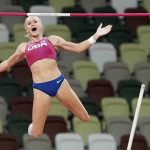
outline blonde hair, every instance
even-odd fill
[[[37,16],[28,16],[25,20],[24,27],[27,33],[27,26],[26,28],[27,22],[29,19],[34,17],[35,18],[36,18],[40,26],[41,30],[41,34],[43,34],[43,27],[41,19]],[[30,35],[28,33],[24,36],[30,38]]]

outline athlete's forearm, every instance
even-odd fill
[[[8,60],[6,60],[1,63],[0,64],[0,72],[3,72],[8,70],[10,66],[9,65]]]
[[[96,33],[94,34],[88,39],[78,44],[78,51],[81,52],[86,50],[93,44],[97,41],[100,36]]]

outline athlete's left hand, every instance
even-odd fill
[[[112,25],[108,25],[104,27],[102,27],[102,23],[101,23],[96,32],[97,35],[99,36],[103,36],[107,34],[111,31],[112,27]]]

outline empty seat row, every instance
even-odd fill
[[[62,133],[64,134],[58,134],[55,139],[56,143],[56,150],[63,150],[70,149],[70,148],[74,150],[77,148],[80,150],[84,150],[84,146],[81,138],[80,135],[71,133],[66,133],[68,134]],[[105,134],[90,134],[88,138],[88,149],[91,150],[97,150],[97,148],[101,148],[107,150],[117,150],[117,146],[115,140],[112,136],[113,135]],[[43,134],[40,138],[36,139],[26,134],[23,137],[24,145],[24,149],[27,150],[37,149],[38,150],[52,150],[51,142],[46,134]],[[1,134],[0,137],[0,143],[2,148],[6,150],[13,150],[17,150],[18,146],[14,137],[10,135],[5,134]],[[133,150],[146,150],[148,149],[147,142],[144,137],[144,136],[138,134],[136,135],[135,136],[133,142],[133,147],[132,145]],[[123,135],[121,139],[121,150],[125,150],[127,146],[129,137],[129,135]]]
[[[146,84],[146,88],[148,87],[150,70],[149,66],[149,62],[143,62],[135,63],[134,65],[132,64],[134,75],[135,76],[132,76],[130,70],[129,72],[129,68],[126,63],[118,62],[108,62],[104,64],[104,74],[102,77],[99,71],[97,66],[94,62],[90,61],[78,61],[80,60],[73,62],[73,74],[74,79],[78,80],[85,92],[85,90],[89,87],[88,82],[90,82],[90,80],[98,80],[103,78],[110,81],[115,91],[118,89],[118,85],[119,81],[124,80],[132,80],[134,79],[139,80],[139,85],[140,83],[140,82]],[[133,59],[131,57],[130,61],[132,62]],[[129,56],[128,53],[127,56]],[[129,63],[129,60],[128,61]]]

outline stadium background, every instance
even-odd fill
[[[27,127],[31,121],[32,105],[33,99],[31,74],[25,61],[17,64],[8,71],[0,74],[0,150],[30,150],[34,149],[39,150],[81,150],[85,149],[94,150],[125,150],[127,145],[136,106],[137,98],[139,94],[141,83],[145,83],[146,87],[133,145],[133,150],[148,150],[150,147],[150,66],[149,58],[150,50],[150,19],[148,16],[142,17],[113,17],[41,17],[44,27],[44,36],[55,34],[60,36],[69,41],[79,42],[90,37],[94,33],[101,22],[105,25],[112,24],[113,28],[110,34],[99,39],[98,42],[91,47],[85,52],[80,54],[58,50],[58,64],[60,69],[65,76],[72,87],[80,98],[82,103],[90,114],[90,121],[86,123],[82,122],[61,105],[56,98],[52,98],[52,106],[49,112],[46,122],[43,136],[37,140],[27,135]],[[88,12],[99,13],[125,13],[129,12],[133,13],[140,12],[145,13],[150,12],[150,0],[97,0],[32,0],[0,0],[0,11],[9,12],[56,12],[73,13],[78,12],[84,13]],[[8,58],[15,50],[18,44],[29,39],[25,38],[24,24],[25,17],[0,16],[0,60],[2,61]]]

